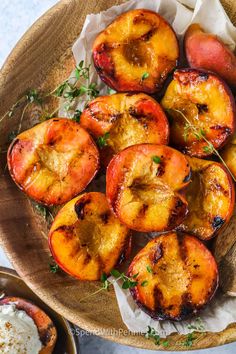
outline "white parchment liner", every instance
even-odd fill
[[[144,8],[159,12],[173,27],[180,41],[182,40],[184,32],[191,23],[200,23],[204,30],[217,34],[233,51],[235,49],[236,39],[236,29],[230,21],[219,0],[131,0],[119,6],[114,6],[107,10],[98,14],[92,14],[87,16],[80,36],[76,41],[72,49],[77,64],[83,59],[87,67],[92,61],[92,45],[98,33],[113,21],[118,15],[131,9]],[[174,332],[185,334],[190,332],[187,325],[195,323],[195,319],[181,322],[161,321],[153,320],[138,307],[130,294],[129,290],[123,290],[119,284],[114,284],[115,291],[121,315],[124,322],[130,331],[137,332],[146,332],[148,325],[156,329],[162,338]],[[223,295],[219,292],[207,307],[201,312],[200,316],[203,322],[206,331],[217,332],[222,330],[228,326],[231,322],[236,322],[236,298],[231,298]],[[91,69],[91,81],[99,83],[100,94],[105,94],[107,90],[106,86],[102,83],[92,64]],[[147,243],[147,238],[139,235],[139,243]],[[60,116],[68,116],[68,113],[63,111],[63,105],[61,103]],[[99,181],[98,179],[95,183],[97,191]],[[105,189],[103,184],[100,189]]]

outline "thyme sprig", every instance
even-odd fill
[[[158,333],[153,327],[149,326],[148,325],[148,329],[146,333],[145,332],[145,337],[153,341],[155,345],[162,345],[164,347],[168,347],[169,345],[169,340],[165,339],[161,339],[160,335]]]
[[[108,140],[110,136],[110,134],[111,133],[107,132],[102,136],[98,137],[97,142],[98,145],[100,149],[101,149],[106,146],[108,145]]]
[[[54,218],[50,210],[45,206],[39,203],[35,202],[33,202],[33,205],[35,209],[45,220],[46,221],[51,221],[51,223],[54,219]]]
[[[15,113],[16,109],[22,105],[24,102],[27,106],[30,104],[34,103],[38,105],[41,105],[42,103],[42,98],[39,92],[35,89],[32,89],[28,91],[12,105],[10,109],[0,118],[0,124],[6,117],[11,118]]]
[[[81,98],[81,101],[86,103],[89,99],[92,99],[98,96],[99,92],[98,88],[96,83],[90,81],[90,69],[91,65],[86,67],[83,59],[74,69],[74,76],[70,77],[65,80],[52,90],[46,93],[40,92],[36,89],[32,89],[28,91],[12,105],[10,109],[0,118],[0,124],[6,117],[11,118],[15,113],[17,108],[18,108],[25,104],[20,117],[17,133],[21,131],[22,124],[26,111],[30,104],[36,104],[41,106],[46,98],[50,97],[63,98],[65,99],[64,107],[66,111],[71,110],[77,98]],[[53,117],[58,110],[58,108],[49,114],[47,112],[42,115],[41,121],[49,119]],[[77,121],[79,120],[79,110],[76,110],[74,116],[71,118]]]
[[[192,324],[188,324],[187,327],[190,330],[196,331],[200,332],[205,331],[205,327],[203,322],[201,318],[199,317],[198,317],[194,320],[196,321]]]
[[[104,290],[109,291],[111,287],[112,286],[117,282],[120,280],[122,281],[122,288],[125,289],[129,289],[134,287],[139,283],[136,279],[138,275],[138,273],[134,275],[131,277],[129,277],[122,272],[117,271],[119,270],[114,269],[109,273],[116,279],[112,280],[109,280],[107,275],[104,273],[102,274],[101,279],[102,286],[99,289],[92,293],[80,299],[80,303],[81,302],[95,295]]]
[[[213,145],[206,137],[206,132],[203,130],[198,128],[192,124],[183,112],[177,109],[170,109],[166,110],[169,111],[174,111],[181,115],[184,119],[186,123],[184,129],[184,137],[185,141],[187,140],[189,132],[191,131],[193,133],[197,140],[204,140],[207,144],[207,145],[203,147],[203,151],[207,153],[216,155],[222,163],[229,173],[234,181],[235,182],[236,182],[236,178],[234,176],[226,163],[222,157]]]
[[[195,323],[187,325],[187,328],[192,331],[186,335],[183,341],[180,341],[173,343],[177,346],[192,347],[193,343],[194,345],[194,339],[195,341],[198,337],[196,336],[196,332],[201,332],[203,335],[205,331],[205,328],[202,320],[199,316],[194,322]],[[155,345],[161,345],[165,347],[169,346],[170,342],[170,339],[161,339],[161,338],[157,331],[152,327],[148,326],[147,332],[145,333],[145,337],[153,341]]]
[[[50,272],[54,274],[58,272],[59,268],[58,264],[54,263],[50,263],[49,266]]]

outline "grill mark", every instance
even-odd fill
[[[161,243],[157,245],[156,244],[155,249],[152,255],[152,258],[150,259],[152,263],[153,264],[155,265],[158,261],[159,260],[163,257],[163,246]]]
[[[111,215],[111,213],[109,210],[105,212],[100,215],[100,217],[103,223],[106,224],[107,224],[109,219]]]
[[[74,229],[73,225],[67,226],[69,225],[62,225],[60,226],[52,232],[54,233],[55,232],[61,232],[65,234],[66,235],[66,239],[69,241],[70,240],[74,237]]]
[[[184,177],[183,182],[184,183],[189,182],[190,181],[192,177],[192,173],[191,168],[189,174]]]
[[[174,74],[174,79],[182,85],[188,85],[192,84],[197,85],[199,82],[206,81],[208,80],[209,76],[208,74],[204,72],[200,72],[196,71],[193,69],[183,69],[181,70],[177,70]]]
[[[220,131],[220,134],[224,134],[225,136],[229,136],[232,132],[231,128],[224,126],[218,125],[214,125],[216,126],[211,126],[210,129],[218,131]]]
[[[222,217],[218,216],[215,216],[212,222],[212,226],[214,230],[217,230],[222,227],[222,226],[225,222],[225,221]]]
[[[206,104],[200,104],[198,103],[196,104],[198,111],[199,114],[206,113],[208,112],[208,105]]]
[[[206,73],[202,72],[200,72],[199,76],[203,81],[207,81],[209,77],[210,76]]]
[[[173,208],[170,213],[169,219],[167,224],[168,228],[171,228],[175,226],[176,222],[179,218],[181,219],[186,215],[187,209],[185,206],[185,205],[181,199],[177,197],[175,197],[175,204]]]
[[[220,183],[218,183],[216,179],[214,179],[212,185],[211,183],[210,189],[211,191],[215,191],[215,190],[219,191],[226,196],[230,195],[229,194],[229,191],[224,188]]]
[[[80,244],[77,244],[70,253],[69,256],[72,258],[74,258],[78,253],[81,249],[81,248]]]
[[[158,28],[156,27],[155,27],[151,29],[140,37],[139,36],[139,40],[144,41],[149,41],[154,34],[156,33]]]
[[[156,171],[156,176],[159,177],[163,176],[165,172],[165,160],[164,162],[161,155],[161,161],[158,166],[157,173]]]
[[[122,189],[126,178],[126,172],[130,171],[124,165],[123,168],[124,172],[120,181],[117,186],[116,190],[112,199],[110,202],[112,208],[114,212],[116,211],[116,207],[117,207],[120,201]]]
[[[67,231],[72,231],[73,229],[73,225],[62,225],[60,226],[53,231],[55,232],[62,231],[69,232]]]
[[[181,306],[179,311],[179,317],[187,317],[194,312],[194,309],[192,305],[192,297],[190,291],[189,293],[189,289],[191,286],[193,278],[194,277],[190,276],[186,291],[182,294],[181,299]],[[184,264],[184,268],[187,268],[188,256],[187,247],[186,249],[185,243],[185,239],[183,235],[177,233],[177,237],[178,247],[181,259],[182,260]]]
[[[84,260],[83,263],[85,266],[89,263],[92,258],[90,254],[88,253],[87,252]]]
[[[51,338],[51,331],[50,331],[53,327],[54,329],[54,324],[51,322],[50,322],[47,327],[46,329],[40,331],[39,336],[40,334],[40,339],[44,347],[45,346],[46,346],[50,340]]]
[[[184,236],[180,234],[177,234],[177,239],[178,247],[181,259],[183,262],[185,266],[188,258],[188,255],[184,240]]]
[[[182,303],[181,304],[179,316],[180,318],[183,317],[188,317],[195,312],[196,312],[196,308],[195,310],[192,304],[192,298],[190,293],[188,291],[181,296]]]
[[[148,210],[149,206],[150,205],[144,204],[143,204],[140,209],[137,216],[138,218],[143,217],[145,217],[146,211]]]
[[[101,118],[100,119],[100,115],[95,113],[92,108],[92,107],[89,106],[87,109],[88,109],[89,113],[93,119],[94,119],[99,122],[112,123],[113,123],[117,120],[122,117],[122,113],[117,113],[119,112],[115,113],[107,114],[108,118],[109,117],[108,121],[103,119],[102,120],[103,114],[101,114]],[[99,113],[103,113],[101,112],[103,111],[99,112]]]
[[[146,114],[142,112],[143,113],[138,112],[134,107],[130,107],[128,110],[128,114],[133,118],[136,120],[146,129],[148,128],[148,123],[146,122],[150,122],[154,120],[154,117],[150,114]]]
[[[78,200],[75,205],[74,208],[75,211],[77,215],[78,219],[83,220],[84,220],[85,214],[85,213],[84,209],[86,205],[91,203],[91,199],[81,199],[83,200]]]

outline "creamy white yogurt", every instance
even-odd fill
[[[7,353],[8,354],[38,354],[42,347],[37,328],[32,318],[24,311],[17,309],[15,304],[10,304],[0,306],[0,353],[3,354]]]

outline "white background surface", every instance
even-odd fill
[[[53,5],[57,3],[57,0],[0,0],[0,67],[1,67],[7,56],[16,43],[27,29],[32,25],[34,21]],[[118,345],[104,340],[94,336],[83,336],[80,340],[81,346],[80,350],[82,354],[132,354],[141,354],[156,353],[153,351],[147,351]],[[206,350],[194,351],[194,353],[209,354],[231,354],[236,353],[236,343],[216,348]],[[0,247],[0,265],[7,267],[11,267],[11,264]]]

